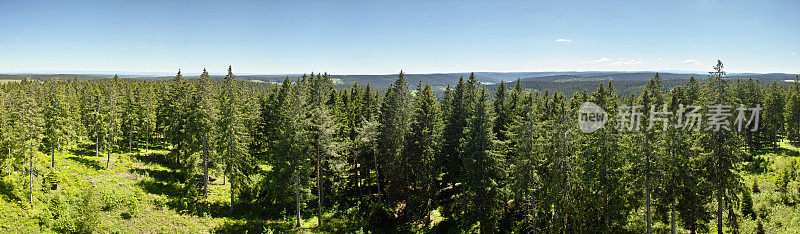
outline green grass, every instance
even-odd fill
[[[0,79],[0,84],[10,83],[15,82],[19,82],[23,80],[15,79]]]
[[[764,172],[756,173],[742,172],[743,183],[749,190],[754,180],[758,185],[760,192],[753,194],[753,206],[756,213],[763,215],[762,222],[767,233],[800,233],[800,207],[797,206],[800,202],[800,183],[797,177],[789,183],[787,195],[789,199],[786,201],[781,200],[781,194],[777,191],[776,182],[778,178],[778,171],[783,167],[787,165],[793,160],[800,160],[800,149],[791,145],[786,141],[779,142],[779,149],[774,152],[760,154],[756,156],[765,160],[768,166]],[[754,233],[758,221],[747,218],[742,218],[740,222],[741,233]]]
[[[106,171],[106,155],[95,156],[92,146],[83,146],[84,150],[72,150],[56,154],[58,185],[56,190],[46,189],[39,181],[50,171],[50,155],[39,154],[35,157],[40,171],[44,171],[34,183],[35,201],[32,207],[28,204],[27,175],[22,172],[0,176],[0,233],[15,232],[80,232],[123,233],[162,233],[261,232],[269,229],[278,232],[311,232],[316,225],[316,218],[303,220],[303,228],[293,229],[294,220],[265,220],[259,217],[230,211],[230,183],[222,184],[221,175],[213,175],[217,180],[210,183],[208,198],[185,195],[187,186],[176,179],[178,175],[163,159],[168,150],[153,150],[146,154],[142,150],[133,153],[115,152],[111,154],[111,167]],[[336,224],[334,219],[328,224]]]

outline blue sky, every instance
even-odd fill
[[[493,71],[679,70],[708,71],[718,58],[724,61],[729,72],[771,72],[800,73],[800,1],[455,1],[117,1],[0,1],[0,73],[51,70],[175,72],[179,68],[186,72],[200,72],[205,66],[213,73],[224,73],[230,63],[238,73],[288,73],[327,72],[337,74],[389,74],[404,70],[409,73]]]

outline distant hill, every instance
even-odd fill
[[[652,78],[657,72],[586,71],[582,72],[572,71],[564,72],[475,72],[476,78],[485,84],[488,90],[493,91],[500,82],[514,82],[519,79],[525,89],[558,91],[570,96],[575,92],[585,90],[590,91],[595,90],[600,83],[612,81],[621,96],[636,92],[642,88],[645,82]],[[393,83],[398,74],[372,75],[342,75],[332,74],[331,77],[335,85],[340,88],[345,88],[357,83],[364,86],[368,83],[378,90],[384,89]],[[433,73],[431,74],[406,74],[410,89],[414,89],[418,83],[430,83],[439,95],[447,85],[454,86],[461,77],[467,78],[471,73]],[[6,75],[0,74],[0,80],[19,80],[26,76],[30,79],[45,80],[55,76],[63,79],[76,77],[80,80],[103,79],[112,78],[114,74],[14,74]],[[764,74],[750,73],[729,74],[730,79],[745,79],[752,78],[765,82],[794,80],[795,74],[773,73]],[[659,72],[667,89],[683,83],[683,81],[693,76],[698,79],[705,79],[707,74],[674,71],[676,72]],[[259,75],[244,74],[238,75],[237,79],[255,82],[280,83],[287,77],[294,81],[303,75],[301,74]],[[156,76],[146,75],[127,74],[119,77],[152,80],[170,80],[173,76],[160,75]],[[223,79],[224,75],[212,75],[212,79]],[[198,78],[200,75],[185,75],[186,78]]]

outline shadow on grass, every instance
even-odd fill
[[[177,172],[164,170],[156,170],[148,169],[134,168],[129,170],[129,172],[141,175],[148,175],[158,181],[168,183],[179,183],[182,177]]]
[[[72,160],[85,165],[86,166],[98,171],[105,168],[100,166],[98,161],[92,160],[90,159],[73,156],[69,157],[66,159]]]
[[[95,148],[93,144],[82,144],[76,149],[70,149],[69,151],[73,154],[79,156],[95,156],[96,154]]]
[[[149,150],[168,150],[169,145],[165,142],[163,142],[163,139],[159,140],[153,139],[151,139],[149,146]],[[144,149],[148,148],[144,143],[145,142],[140,142],[140,146],[137,148]]]
[[[144,191],[148,193],[168,196],[170,199],[174,200],[174,197],[180,197],[185,195],[185,193],[182,189],[180,185],[176,183],[171,183],[158,181],[148,180],[143,180],[136,183],[137,186],[141,187]]]
[[[13,201],[19,201],[19,198],[12,193],[12,188],[14,187],[4,181],[0,180],[0,195],[4,196],[7,198],[4,200]]]
[[[781,147],[774,150],[775,153],[792,157],[800,157],[800,152],[793,150],[792,150],[785,148]]]
[[[180,167],[175,161],[171,160],[168,159],[168,155],[163,154],[151,153],[147,155],[138,155],[134,156],[136,159],[142,162],[147,163],[159,164],[159,165],[163,166],[172,170],[176,170],[180,168]]]
[[[289,223],[279,222],[266,221],[258,219],[252,220],[238,220],[233,222],[227,223],[215,229],[214,232],[219,233],[264,233],[268,231],[266,230],[271,230],[277,233],[283,233],[292,231],[293,226]]]

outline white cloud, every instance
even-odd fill
[[[659,57],[659,58],[656,59],[659,61],[661,61],[663,59]]]
[[[557,42],[570,43],[574,40],[571,39],[568,39],[560,38],[555,41]]]
[[[614,65],[620,66],[629,65],[635,65],[644,63],[645,62],[633,59],[628,60],[624,59],[616,59],[616,60],[606,57],[601,57],[603,58],[595,59],[591,59],[581,62],[583,64],[593,64]]]
[[[796,51],[791,52],[792,55],[795,55],[796,53]]]
[[[611,61],[612,60],[606,57],[604,57],[599,59],[593,60],[588,60],[581,63],[585,64],[596,64],[607,63]]]
[[[634,60],[625,60],[621,59],[613,63],[613,65],[635,65],[644,63],[642,61]]]
[[[682,64],[687,64],[698,65],[702,65],[698,60],[694,59],[687,59],[683,61],[682,60]]]

